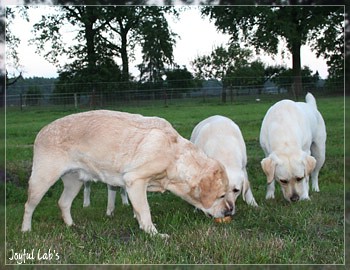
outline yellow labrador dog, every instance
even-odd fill
[[[241,193],[244,201],[253,206],[258,206],[255,200],[251,190],[246,167],[247,163],[246,146],[241,132],[237,124],[228,118],[223,116],[216,115],[205,119],[198,124],[193,131],[190,140],[204,151],[208,156],[217,160],[225,167],[229,180],[230,189],[233,191],[235,201]]]
[[[285,200],[295,202],[299,200],[309,200],[309,177],[311,173],[312,185],[312,190],[319,192],[318,179],[319,172],[324,163],[325,159],[326,130],[324,121],[320,113],[317,109],[316,101],[312,94],[308,93],[306,96],[306,103],[302,102],[296,102],[289,100],[283,100],[275,104],[268,110],[262,123],[260,137],[260,143],[266,157],[261,162],[262,168],[267,177],[267,181],[268,185],[267,190],[266,199],[274,198],[274,190],[275,192],[274,180],[279,181]]]
[[[224,217],[232,214],[233,208],[233,195],[229,188],[226,172],[219,162],[209,158],[193,144],[179,135],[171,125],[163,119],[155,117],[144,117],[140,115],[104,110],[99,110],[70,115],[57,120],[46,126],[38,133],[34,145],[33,165],[28,190],[28,199],[26,203],[22,226],[22,231],[31,231],[31,221],[33,212],[45,193],[60,177],[63,181],[64,189],[58,203],[61,210],[64,222],[71,226],[73,222],[70,211],[72,202],[81,188],[84,181],[95,179],[110,185],[124,187],[127,193],[140,227],[144,231],[153,235],[158,233],[152,221],[149,206],[147,199],[147,191],[154,191],[163,192],[167,190],[172,192],[212,217]]]

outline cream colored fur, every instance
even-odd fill
[[[241,193],[244,201],[253,206],[258,206],[251,191],[250,185],[246,168],[247,164],[246,146],[241,132],[237,124],[228,118],[223,116],[216,115],[205,119],[196,125],[192,133],[190,140],[205,152],[208,156],[217,160],[224,166],[229,179],[230,188],[234,193],[235,202],[238,197]]]
[[[266,157],[261,162],[262,168],[266,175],[268,185],[266,199],[274,198],[275,180],[281,184],[282,191],[285,199],[289,201],[309,200],[309,177],[311,174],[312,184],[312,190],[319,192],[318,179],[319,172],[325,161],[326,141],[326,130],[324,121],[320,113],[317,109],[316,101],[312,94],[308,93],[306,96],[306,102],[296,102],[289,100],[284,100],[277,103],[268,110],[262,123],[260,137],[260,143]]]
[[[99,110],[75,114],[56,120],[42,129],[35,139],[32,173],[29,181],[28,194],[21,231],[30,231],[33,211],[49,188],[60,178],[64,181],[64,189],[58,203],[61,210],[64,222],[68,225],[72,225],[73,221],[70,211],[72,202],[82,186],[84,181],[97,180],[112,186],[119,186],[125,188],[141,229],[151,234],[157,234],[157,230],[152,222],[149,205],[147,199],[146,191],[157,191],[162,192],[169,190],[212,217],[221,217],[232,214],[233,206],[233,195],[229,188],[227,176],[223,167],[216,161],[209,158],[190,142],[179,135],[165,119],[154,117],[144,117],[140,115],[104,110]]]

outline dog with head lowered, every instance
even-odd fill
[[[57,120],[46,126],[38,133],[34,145],[33,165],[28,190],[28,199],[26,203],[22,227],[22,231],[30,231],[33,211],[49,188],[61,177],[65,188],[58,202],[64,222],[68,225],[72,225],[73,221],[70,213],[72,201],[76,197],[84,182],[93,179],[101,181],[112,186],[119,186],[125,188],[140,227],[144,231],[153,235],[158,233],[152,221],[149,205],[147,199],[147,191],[163,192],[168,190],[204,212],[209,216],[217,218],[231,215],[233,210],[233,196],[226,173],[222,165],[214,159],[209,158],[200,150],[190,142],[182,137],[178,133],[166,120],[156,117],[146,117],[135,114],[103,110],[98,110],[70,115]]]
[[[258,206],[252,193],[246,167],[247,165],[247,161],[246,146],[239,126],[230,119],[220,115],[216,115],[207,118],[198,123],[192,132],[190,141],[191,141],[206,153],[208,156],[217,160],[224,166],[229,179],[229,185],[234,194],[235,201],[241,193],[244,200],[250,205]]]
[[[309,200],[309,178],[311,174],[312,188],[315,192],[319,192],[318,179],[319,172],[325,161],[326,135],[326,130],[324,121],[321,114],[317,109],[316,101],[312,94],[308,93],[306,96],[306,102],[296,102],[289,100],[282,100],[271,107],[267,112],[262,123],[260,135],[260,144],[265,153],[265,157],[261,163],[262,168],[267,177],[268,186],[267,189],[266,199],[273,198],[275,189],[274,180],[279,181],[285,200],[295,202],[299,200]]]

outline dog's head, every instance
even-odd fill
[[[314,169],[316,164],[315,158],[309,155],[304,152],[300,151],[301,152],[290,154],[279,154],[273,153],[268,156],[261,161],[261,165],[263,170],[267,177],[268,185],[274,180],[279,181],[285,200],[295,202],[301,199],[308,199],[308,186],[309,176]]]
[[[188,195],[192,198],[193,203],[192,204],[203,211],[207,215],[211,216],[215,218],[220,218],[226,216],[233,215],[235,211],[234,196],[232,191],[229,186],[228,178],[226,172],[224,168],[220,163],[215,161],[214,165],[204,169],[198,184],[192,187]]]
[[[202,211],[207,215],[216,218],[220,218],[234,214],[235,210],[233,193],[229,186],[229,182],[225,168],[221,163],[209,157],[201,150],[196,146],[189,142],[185,141],[184,147],[180,148],[186,151],[179,151],[177,158],[172,164],[176,166],[169,166],[167,173],[167,176],[170,181],[166,185],[166,189],[172,192]]]

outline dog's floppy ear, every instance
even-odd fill
[[[272,181],[273,181],[275,172],[276,164],[274,160],[273,160],[271,156],[265,158],[261,161],[261,165],[264,172],[267,177],[267,181],[269,185]]]
[[[193,193],[196,198],[201,202],[204,208],[210,208],[213,204],[217,197],[220,190],[225,190],[221,188],[223,184],[222,177],[224,177],[222,170],[217,169],[208,177],[203,177],[197,186],[193,189]]]
[[[313,157],[309,155],[310,156],[307,156],[304,162],[305,164],[305,175],[310,175],[311,173],[314,169],[316,165],[316,159]]]

